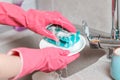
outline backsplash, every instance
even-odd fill
[[[71,0],[25,0],[25,1],[22,6],[25,10],[29,9],[30,8],[36,8],[36,4],[37,6],[37,8],[41,10],[56,10],[60,12],[66,17],[74,24],[79,25],[81,25],[82,20],[85,20],[88,24],[90,28],[104,32],[109,33],[111,32],[112,24],[111,7],[112,7],[111,2],[113,1],[109,0],[91,0],[93,1],[89,0],[73,0],[75,1]],[[12,0],[0,0],[1,1],[8,2],[12,2]],[[3,29],[1,29],[2,27],[0,26],[1,31]],[[7,27],[3,27],[6,28],[7,30]],[[9,27],[8,30],[10,29]]]
[[[111,0],[91,0],[93,1],[89,0],[73,0],[75,1],[71,0],[37,0],[38,9],[47,10],[55,10],[59,11],[66,17],[74,24],[81,25],[82,20],[85,20],[88,24],[91,27],[89,28],[93,28],[93,29],[108,33],[112,32],[111,31],[112,25],[111,7],[112,6],[111,4]]]
[[[36,0],[24,0],[22,7],[23,8],[25,9],[36,8]],[[7,2],[12,3],[14,1],[12,0],[0,0],[0,2]]]

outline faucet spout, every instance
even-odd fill
[[[112,24],[111,37],[112,39],[119,40],[120,38],[120,32],[119,19],[119,0],[112,0]]]

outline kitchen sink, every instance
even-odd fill
[[[10,49],[20,47],[36,48],[39,48],[39,43],[42,38],[41,36],[30,31],[26,30],[22,32],[18,32],[14,31],[12,32],[17,34],[14,34],[14,36],[13,38],[13,35],[7,36],[6,39],[4,37],[0,39],[0,43],[1,41],[0,46],[1,46],[0,51],[3,53],[5,53],[9,51]],[[71,63],[67,66],[67,71],[66,69],[60,70],[62,71],[62,75],[60,76],[65,77],[71,76],[71,75],[76,73],[86,68],[94,63],[101,57],[105,54],[105,51],[101,49],[91,49],[88,44],[88,42],[86,46],[80,53],[80,57],[76,60]],[[30,80],[31,76],[29,75],[27,76],[26,76],[20,79],[21,80]],[[7,39],[11,40],[12,39],[14,40],[10,41],[6,41],[8,42],[3,41],[4,40],[9,40]],[[44,73],[38,73],[41,75]],[[39,80],[37,76],[37,79],[34,80]],[[15,39],[13,39],[15,37],[17,38]],[[4,33],[3,37],[5,35]],[[2,41],[4,42],[2,44]],[[59,72],[60,71],[56,72],[59,73]]]

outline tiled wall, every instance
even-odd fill
[[[7,2],[12,2],[12,0],[0,0],[0,1],[4,2],[2,1]]]
[[[24,0],[23,5],[22,6],[24,9],[29,9],[29,8],[36,8],[36,0]],[[0,2],[9,2],[9,3],[12,3],[14,0],[0,0]],[[18,0],[18,1],[20,1]],[[17,0],[16,0],[17,1]]]
[[[39,9],[48,10],[57,10],[59,11],[73,23],[76,24],[81,25],[82,20],[88,21],[87,22],[88,24],[91,28],[105,32],[110,33],[112,25],[111,10],[111,0],[91,0],[93,1],[89,0],[36,0],[38,1],[37,4]]]

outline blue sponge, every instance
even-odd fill
[[[51,31],[52,33],[56,35],[56,37],[60,40],[57,42],[49,38],[46,37],[43,39],[50,43],[60,47],[68,48],[72,46],[80,40],[80,35],[79,37],[80,33],[78,30],[76,33],[71,33],[61,28],[62,27],[55,26],[51,25],[53,26],[49,26],[47,29]]]

